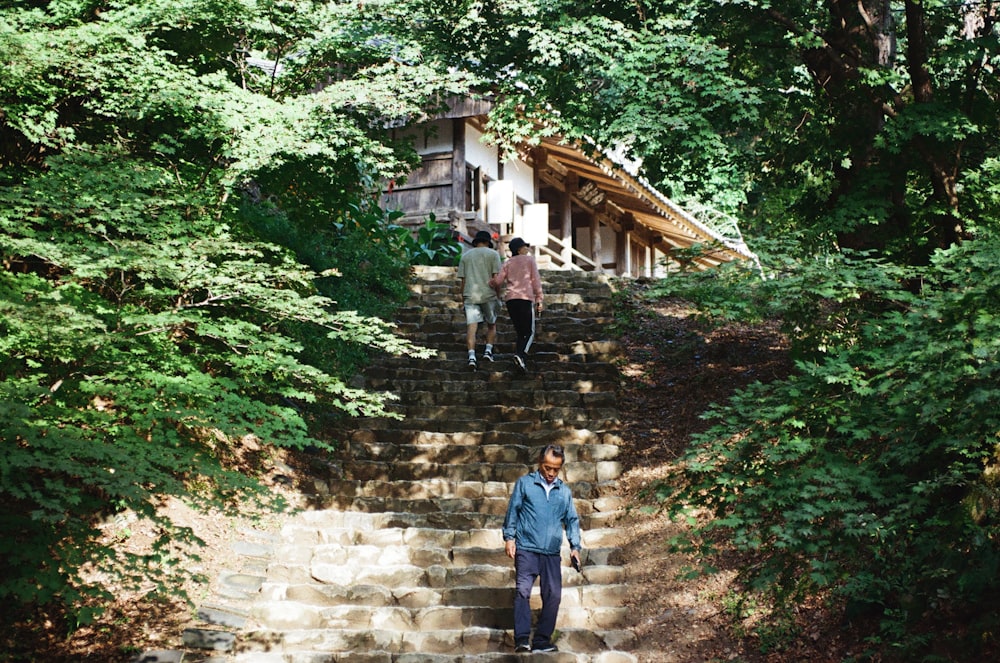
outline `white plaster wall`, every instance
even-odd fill
[[[401,137],[411,140],[418,154],[423,155],[451,151],[453,142],[452,120],[448,119],[435,121],[423,126],[417,126],[403,130]]]
[[[576,228],[574,231],[574,248],[585,256],[590,256],[591,248],[590,233],[589,228]]]
[[[601,223],[599,227],[601,242],[600,260],[601,264],[612,264],[615,260],[615,249],[617,238],[616,234],[613,229]],[[575,242],[574,247],[583,254],[589,257],[592,249],[590,227],[584,227],[575,229]]]
[[[534,203],[534,188],[533,169],[519,159],[507,161],[504,165],[504,179],[512,180],[514,183],[514,189],[516,198],[523,203]]]
[[[658,249],[654,249],[653,254],[653,258],[654,262],[653,267],[653,277],[661,278],[666,276],[668,274],[668,270],[661,261],[666,257],[666,254]]]
[[[475,167],[480,167],[485,175],[492,180],[498,179],[498,150],[496,146],[489,146],[482,143],[482,133],[467,124],[466,129],[466,161]]]
[[[602,224],[599,228],[601,240],[601,247],[600,262],[603,264],[610,264],[614,263],[616,256],[615,248],[617,240],[617,236],[613,228]]]

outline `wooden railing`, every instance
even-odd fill
[[[553,260],[554,268],[570,270],[586,271],[586,266],[595,271],[600,271],[598,264],[588,257],[572,247],[570,241],[561,239],[549,234],[548,239],[548,244],[554,244],[560,247],[559,251],[550,249],[548,245],[538,247],[540,253],[548,256]]]
[[[548,234],[547,244],[543,246],[535,246],[538,256],[544,255],[550,258],[553,269],[584,271],[602,271],[594,260],[572,247],[570,239],[565,240]],[[478,220],[475,213],[462,213],[451,211],[448,216],[455,236],[470,245],[474,233],[474,225]],[[553,245],[559,248],[556,249],[548,248]],[[501,231],[501,237],[506,235]]]

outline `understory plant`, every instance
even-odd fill
[[[396,231],[404,247],[411,265],[448,266],[455,266],[462,251],[460,241],[447,223],[438,222],[435,215],[431,213],[423,225],[419,227],[415,233],[408,228],[396,225]]]
[[[832,255],[768,281],[752,278],[730,291],[733,298],[782,308],[790,334],[796,334],[796,370],[788,379],[753,385],[705,413],[713,427],[693,439],[677,477],[661,486],[659,495],[676,515],[703,513],[711,517],[694,526],[694,537],[675,543],[691,550],[722,541],[757,557],[743,572],[749,589],[767,594],[777,605],[794,605],[815,594],[838,597],[848,619],[864,616],[880,624],[871,645],[883,655],[910,660],[931,654],[973,656],[996,650],[1000,608],[994,599],[1000,589],[1000,300],[1000,240],[986,237],[935,253],[928,267],[903,269],[869,258]]]
[[[81,623],[92,616],[87,598],[105,596],[103,588],[87,579],[113,573],[132,583],[155,578],[165,590],[179,567],[178,544],[195,535],[159,516],[158,505],[169,496],[216,508],[235,507],[253,494],[266,501],[252,476],[225,462],[244,439],[290,448],[323,448],[322,421],[331,411],[357,415],[383,414],[384,395],[350,387],[334,361],[309,361],[346,345],[366,347],[369,352],[419,352],[380,320],[340,309],[316,288],[317,273],[297,261],[286,248],[253,238],[235,207],[212,205],[201,190],[188,188],[165,169],[113,149],[93,147],[50,157],[47,170],[24,184],[0,188],[0,408],[3,453],[0,457],[0,555],[5,571],[0,594],[6,605],[60,603],[74,609]],[[101,524],[125,509],[156,521],[160,535],[150,553],[130,555],[101,539]]]

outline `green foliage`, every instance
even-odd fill
[[[767,602],[759,600],[753,593],[740,593],[731,591],[721,598],[721,602],[724,610],[734,625],[734,633],[741,639],[751,637],[755,638],[760,652],[766,654],[783,650],[794,641],[800,630],[795,621],[794,615],[788,606],[784,606],[785,611],[777,614]]]
[[[793,352],[798,357],[813,357],[840,345],[849,346],[857,344],[857,325],[869,315],[903,305],[909,297],[905,288],[918,274],[911,268],[899,267],[865,252],[846,251],[806,255],[791,242],[759,242],[760,257],[767,266],[762,272],[747,262],[722,264],[718,269],[689,273],[675,273],[652,285],[647,293],[649,297],[677,296],[696,303],[700,317],[708,323],[736,321],[752,323],[772,319],[780,321],[792,344]]]
[[[462,250],[460,242],[448,224],[436,222],[436,215],[432,214],[414,235],[409,229],[401,227],[396,228],[400,237],[411,265],[452,266],[456,265]]]
[[[548,131],[620,151],[622,158],[644,162],[646,175],[669,195],[697,192],[702,199],[730,212],[745,201],[741,155],[732,149],[728,127],[735,123],[757,124],[757,90],[731,75],[726,51],[698,32],[683,15],[664,11],[658,6],[615,1],[582,4],[568,1],[509,0],[493,3],[470,2],[447,5],[431,0],[416,1],[422,40],[447,63],[473,71],[497,92],[498,106],[491,114],[490,126],[506,147]]]
[[[178,185],[169,173],[117,151],[89,149],[48,159],[49,170],[21,186],[0,188],[0,247],[7,269],[0,271],[0,358],[0,421],[5,447],[0,474],[5,513],[3,554],[10,581],[0,584],[0,596],[21,601],[80,600],[80,567],[85,561],[110,563],[115,551],[89,545],[102,516],[122,507],[155,517],[154,497],[172,494],[217,502],[253,488],[253,480],[218,465],[227,441],[252,436],[283,446],[321,445],[309,421],[333,409],[361,415],[381,412],[381,396],[348,387],[340,378],[302,360],[304,344],[321,339],[397,352],[410,350],[379,321],[333,310],[332,301],[316,293],[315,276],[277,246],[240,239],[214,215],[208,215],[200,193]],[[166,528],[160,545],[168,546],[177,528]],[[195,479],[209,487],[202,495],[190,491]]]
[[[384,122],[416,116],[464,86],[464,76],[398,60],[399,49],[367,48],[335,62],[323,45],[344,26],[339,45],[350,43],[353,28],[337,23],[355,7],[329,7],[326,2],[145,1],[6,4],[0,11],[0,55],[6,64],[0,87],[0,438],[1,594],[7,612],[46,604],[63,606],[84,623],[105,597],[98,577],[155,585],[166,592],[185,565],[177,549],[196,535],[161,518],[156,506],[168,496],[216,508],[269,501],[252,476],[230,466],[236,444],[251,438],[272,446],[323,449],[329,442],[323,426],[330,417],[383,413],[384,395],[349,387],[350,371],[372,353],[420,353],[377,318],[405,296],[410,264],[388,216],[371,202],[377,178],[405,174],[416,157],[390,142]],[[102,524],[126,511],[156,520],[160,536],[150,553],[132,557],[116,547]],[[266,62],[278,62],[281,75],[267,74]],[[403,52],[415,47],[399,39]]]
[[[1000,361],[1000,280],[994,267],[1000,256],[1000,242],[986,238],[936,254],[927,270],[900,269],[874,259],[824,260],[825,280],[814,264],[774,279],[788,282],[786,299],[772,303],[772,315],[785,305],[792,320],[816,319],[816,323],[801,330],[810,353],[803,352],[793,377],[770,384],[756,384],[706,414],[715,425],[695,439],[685,459],[681,482],[663,485],[661,495],[678,514],[692,507],[707,509],[715,517],[697,531],[710,540],[719,533],[739,548],[759,554],[760,563],[745,571],[751,588],[790,604],[811,593],[834,591],[850,606],[876,606],[883,622],[883,643],[907,654],[921,650],[920,634],[965,615],[975,616],[966,645],[986,637],[999,615],[994,599],[1000,561],[997,478],[1000,459],[1000,390],[997,379]],[[917,290],[894,286],[902,276]],[[730,296],[743,298],[739,287]]]

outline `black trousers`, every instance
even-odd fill
[[[534,339],[535,331],[535,310],[534,303],[528,300],[512,299],[505,302],[516,333],[516,343],[515,354],[525,359]]]

